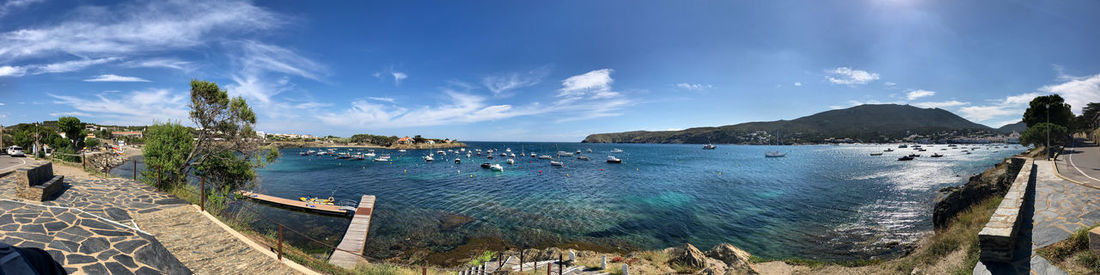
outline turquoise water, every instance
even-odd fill
[[[474,237],[500,238],[516,245],[543,245],[579,241],[626,248],[656,249],[688,242],[704,249],[725,241],[759,256],[848,260],[897,255],[902,249],[894,244],[912,242],[931,231],[931,208],[937,189],[959,184],[1012,154],[1024,151],[1023,147],[980,149],[969,155],[937,144],[914,161],[900,162],[895,159],[914,150],[900,149],[882,156],[868,156],[872,152],[881,152],[887,145],[742,146],[720,144],[717,150],[703,150],[697,145],[470,142],[468,148],[499,149],[511,148],[516,154],[536,152],[540,154],[591,149],[592,162],[565,157],[565,167],[550,167],[549,161],[518,155],[516,165],[509,165],[498,155],[491,160],[475,156],[455,165],[455,153],[437,157],[434,163],[425,163],[421,158],[428,150],[393,151],[375,150],[393,157],[390,163],[339,160],[326,156],[298,156],[299,149],[283,149],[281,159],[260,170],[259,192],[293,199],[303,195],[330,196],[349,204],[365,193],[378,196],[366,251],[373,258],[405,257],[410,250],[448,251]],[[316,215],[252,204],[264,213],[261,218],[284,221],[315,238],[336,244],[349,219]],[[623,164],[609,164],[604,161],[612,148],[622,148]],[[481,162],[502,163],[505,172],[494,172],[478,167]],[[786,158],[764,159],[764,151],[777,149],[788,152]],[[934,152],[946,154],[944,158],[928,158]],[[257,222],[256,228],[271,228],[268,224]],[[292,242],[309,243],[291,235]]]

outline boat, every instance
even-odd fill
[[[934,153],[930,156],[934,158],[943,157],[944,155],[936,153]]]
[[[389,162],[390,160],[390,156],[388,155],[383,155],[374,159],[375,162]]]
[[[880,156],[884,154],[882,152],[878,152],[876,153],[870,153],[871,156]]]
[[[498,164],[491,164],[489,168],[494,171],[501,172],[503,172],[503,168],[502,165]]]
[[[509,152],[513,151],[509,148],[506,148],[505,152],[511,153]]]
[[[913,158],[917,157],[919,157],[922,155],[918,154],[911,154],[907,156]]]
[[[549,160],[554,158],[553,157],[549,155],[542,155],[537,157],[540,159],[545,159]]]
[[[500,156],[505,157],[509,156],[506,154],[508,153],[502,153],[504,152],[500,153]]]
[[[531,153],[530,156],[533,157],[537,157],[536,153]]]
[[[582,153],[582,151],[580,150],[578,150],[574,153],[578,155]]]
[[[583,160],[587,161],[591,159],[587,156],[578,156],[577,159],[579,160]]]
[[[335,201],[333,197],[330,197],[326,199],[324,199],[316,197],[300,197],[299,199],[304,202],[310,203],[319,204],[333,205]]]
[[[895,151],[891,148],[888,148],[883,151],[885,152],[891,152]]]
[[[769,151],[765,153],[765,157],[768,158],[774,158],[785,157],[786,153],[784,153],[777,151]]]
[[[356,154],[351,157],[351,160],[356,161],[361,160],[365,160],[365,157],[361,154]]]
[[[908,145],[904,144],[900,145],[899,144],[898,148],[908,148]]]
[[[564,166],[564,163],[560,161],[557,161],[553,160],[551,161],[550,162],[551,166]]]
[[[515,158],[516,156],[516,154],[515,153],[511,153],[507,156],[511,158]]]
[[[910,156],[903,156],[899,158],[898,157],[898,161],[910,161],[914,159],[914,157]]]
[[[562,156],[567,157],[571,157],[575,154],[568,152],[562,151],[558,151],[557,155],[560,157]]]
[[[592,149],[590,148],[589,147],[586,151],[590,153],[592,152]]]
[[[426,156],[424,156],[423,159],[428,162],[430,162],[434,161],[434,158],[430,155]]]
[[[615,148],[610,151],[612,153],[621,153],[624,151],[618,148]]]
[[[492,164],[487,162],[486,163],[482,163],[480,166],[483,168],[487,169],[491,167]]]
[[[460,158],[456,158],[454,161],[454,163],[458,164],[461,163],[461,159]]]
[[[514,165],[515,161],[515,160],[510,158],[509,160],[508,158],[506,162],[510,165]]]
[[[367,152],[369,153],[363,154],[363,156],[372,158],[378,155],[376,155],[376,154],[372,152]]]
[[[403,153],[407,152],[408,151],[404,149],[400,149],[400,150],[397,151]]]
[[[611,163],[622,163],[622,160],[613,156],[608,156],[606,162]]]
[[[701,147],[705,150],[712,150],[716,149],[716,146],[712,144],[706,144]]]

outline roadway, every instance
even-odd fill
[[[28,163],[28,159],[24,157],[14,157],[4,154],[6,155],[0,155],[0,176],[3,176]]]
[[[1059,156],[1055,163],[1059,174],[1078,184],[1087,186],[1093,188],[1100,189],[1100,150],[1095,141],[1090,141],[1078,139],[1073,146],[1067,146]]]

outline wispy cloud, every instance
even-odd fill
[[[408,76],[406,73],[400,72],[393,72],[391,73],[393,77],[395,82],[395,86],[400,86],[401,81],[409,77]]]
[[[248,40],[236,43],[241,47],[242,54],[236,58],[236,63],[239,67],[237,72],[231,76],[233,83],[226,86],[227,90],[231,93],[255,100],[262,104],[268,104],[272,102],[272,97],[293,88],[293,84],[288,76],[296,76],[315,80],[319,80],[326,69],[321,65],[288,49],[255,41]]]
[[[898,84],[894,82],[890,82],[888,81],[883,83],[885,85],[883,86],[891,87],[895,86]]]
[[[923,108],[940,108],[942,109],[963,106],[967,105],[970,103],[956,100],[948,100],[950,101],[928,102],[916,102],[911,105]]]
[[[1029,102],[1036,97],[1042,95],[1041,93],[1025,93],[1006,97],[1002,99],[992,101],[990,104],[982,105],[967,106],[959,108],[959,112],[966,118],[973,121],[982,122],[988,122],[995,119],[1004,119],[1004,117],[1013,115],[1018,116],[1022,116]]]
[[[164,89],[134,91],[129,93],[108,93],[96,95],[95,99],[87,99],[63,95],[47,94],[54,99],[54,103],[68,106],[78,111],[83,112],[84,116],[105,119],[105,123],[115,123],[125,125],[146,125],[156,121],[162,122],[167,121],[186,121],[188,116],[186,92],[174,92]]]
[[[41,64],[34,64],[19,66],[0,66],[0,77],[20,77],[29,74],[36,75],[50,73],[62,73],[78,71],[94,65],[98,65],[115,61],[120,58],[110,57],[109,58],[87,59],[72,60],[57,63]]]
[[[0,18],[10,13],[11,11],[29,6],[33,4],[44,2],[46,0],[10,0],[0,5]]]
[[[539,84],[549,73],[549,67],[545,66],[521,73],[516,72],[487,76],[482,79],[482,84],[496,96],[509,96],[508,92],[517,89],[533,86]]]
[[[793,85],[797,87],[803,86],[802,85],[802,83],[800,82],[794,82],[794,84]]]
[[[142,2],[135,4],[121,4],[108,7],[92,6],[79,9],[65,21],[39,28],[26,28],[0,33],[0,62],[31,57],[37,57],[55,54],[68,54],[80,56],[106,56],[125,55],[188,48],[204,44],[208,41],[221,38],[234,38],[240,33],[260,31],[272,28],[286,21],[275,14],[245,1],[168,0]]]
[[[620,94],[611,90],[611,85],[614,81],[610,76],[612,69],[600,69],[588,72],[584,74],[572,76],[562,81],[562,86],[557,96],[563,98],[561,103],[566,103],[581,99],[581,98],[590,97],[594,99],[615,97]]]
[[[862,85],[879,79],[880,78],[879,74],[862,70],[853,69],[848,67],[838,67],[825,72],[831,75],[826,77],[831,83],[845,85]]]
[[[1084,106],[1091,102],[1097,102],[1100,98],[1100,74],[1083,77],[1070,76],[1060,72],[1060,77],[1064,82],[1056,84],[1043,86],[1037,90],[1048,93],[1055,93],[1061,95],[1070,106],[1074,112],[1080,114]]]
[[[914,100],[920,98],[931,96],[937,94],[933,91],[926,90],[920,89],[917,89],[908,91],[906,96],[908,100]]]
[[[0,66],[0,77],[19,77],[23,76],[26,72],[26,68],[18,66]]]
[[[191,62],[181,60],[173,58],[152,58],[154,59],[133,60],[121,63],[124,66],[134,68],[165,68],[183,71],[190,71],[192,64]]]
[[[380,101],[385,102],[394,103],[397,101],[393,98],[387,97],[368,97],[368,99],[376,101]]]
[[[150,81],[142,78],[130,76],[123,76],[112,74],[104,74],[88,79],[83,80],[89,82],[150,82]]]
[[[690,91],[702,91],[714,87],[710,84],[690,83],[679,83],[675,85],[678,88]]]

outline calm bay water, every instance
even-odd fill
[[[1025,148],[1013,145],[989,149],[983,145],[970,156],[941,144],[930,148],[914,161],[900,162],[896,158],[915,151],[901,148],[881,156],[868,156],[893,145],[746,146],[720,144],[717,150],[702,150],[700,145],[470,142],[468,149],[511,149],[516,153],[553,154],[557,151],[593,150],[590,162],[565,157],[566,167],[551,167],[547,161],[518,155],[516,165],[507,165],[498,154],[493,160],[475,156],[455,165],[456,154],[438,155],[432,164],[421,159],[429,150],[411,150],[405,153],[389,150],[375,150],[380,154],[391,154],[393,162],[337,160],[329,156],[298,156],[299,149],[282,149],[282,158],[260,170],[260,193],[291,198],[307,195],[330,196],[349,204],[365,193],[378,196],[367,246],[367,255],[378,258],[398,257],[412,249],[427,249],[438,252],[451,250],[472,238],[497,238],[518,244],[551,244],[578,241],[628,248],[657,249],[689,242],[703,249],[724,241],[762,257],[793,257],[846,260],[895,255],[902,249],[891,244],[912,242],[931,231],[931,208],[937,189],[958,184]],[[310,214],[244,202],[263,213],[260,218],[280,221],[315,238],[335,245],[350,219]],[[625,152],[613,154],[624,160],[624,164],[609,164],[604,161],[614,147]],[[494,172],[478,167],[481,162],[502,163],[505,172]],[[789,152],[786,158],[766,159],[763,152],[776,149]],[[287,238],[300,246],[309,246],[309,242],[290,233]],[[271,230],[270,223],[255,222],[256,229]],[[932,153],[946,154],[944,158],[929,158]]]

